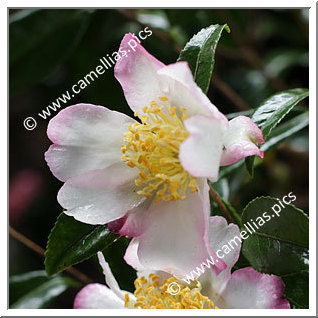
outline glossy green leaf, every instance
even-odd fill
[[[106,225],[101,225],[95,226],[86,224],[75,220],[74,218],[61,213],[56,222],[49,236],[45,256],[45,268],[48,275],[51,275],[73,265],[88,259],[114,242],[118,236],[111,233],[108,229]]]
[[[44,271],[34,271],[20,275],[12,276],[9,281],[10,291],[10,300],[14,299],[13,304],[11,300],[10,308],[19,309],[35,309],[44,308],[55,298],[63,293],[67,289],[70,287],[79,287],[82,285],[69,277],[56,276],[51,278],[48,278]]]
[[[259,197],[249,203],[244,210],[242,216],[243,229],[249,233],[249,237],[243,241],[243,246],[242,250],[245,257],[256,270],[266,273],[280,275],[294,274],[303,270],[308,269],[309,220],[308,216],[302,211],[291,204],[284,204],[282,200],[269,197]],[[285,198],[286,201],[294,201],[295,197],[291,192]]]
[[[178,61],[187,61],[193,74],[195,81],[205,94],[207,93],[209,86],[212,74],[214,68],[215,58],[215,53],[218,42],[224,29],[229,33],[230,31],[229,27],[225,24],[226,25],[220,25],[212,25],[207,28],[203,29],[191,38],[184,48],[180,53]]]
[[[284,293],[284,297],[296,308],[309,309],[309,271],[305,271],[292,275],[282,276],[285,286]]]
[[[270,136],[264,144],[259,148],[265,152],[271,149],[276,146],[280,143],[295,135],[304,128],[308,126],[309,122],[309,112],[305,111],[299,115],[289,120],[278,126],[272,131]],[[223,178],[236,171],[245,163],[244,159],[234,164],[220,168],[219,178]],[[254,155],[245,159],[246,160],[254,160]]]
[[[226,114],[227,119],[230,120],[238,116],[244,116],[251,117],[255,110],[253,109],[249,109],[249,110],[237,112]]]
[[[303,113],[278,126],[277,128],[272,131],[270,136],[263,146],[261,146],[261,150],[265,152],[294,135],[301,130],[309,125],[309,112],[307,111]]]
[[[252,117],[255,111],[255,109],[248,109],[250,110],[236,112],[227,114],[224,116],[226,116],[228,120],[230,120],[238,116],[243,116]],[[301,106],[296,106],[290,111],[290,115],[296,116],[303,113],[307,109]]]
[[[309,96],[309,92],[308,89],[301,88],[293,89],[277,93],[264,101],[256,110],[251,119],[261,128],[265,141],[270,136],[271,131],[289,112],[293,107],[297,105],[300,101]]]
[[[9,34],[10,40],[9,44],[10,84],[10,93],[15,93],[31,86],[36,83],[55,69],[69,54],[76,46],[82,37],[88,25],[90,11],[86,10],[81,10],[51,9],[35,10],[25,9],[18,12],[10,17],[10,23]]]
[[[261,129],[263,133],[264,140],[266,141],[270,135],[272,131],[277,125],[300,101],[309,96],[309,92],[308,89],[301,88],[297,88],[277,93],[267,99],[257,108],[252,117],[252,119]],[[252,156],[245,159],[246,167],[251,176],[253,176],[254,170],[254,164],[255,156]]]

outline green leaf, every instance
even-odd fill
[[[266,141],[270,135],[273,128],[275,128],[278,124],[298,103],[309,95],[308,89],[301,88],[297,88],[277,93],[267,99],[257,108],[252,117],[252,119],[261,129],[263,133],[264,140]],[[254,173],[254,164],[255,156],[245,158],[246,168],[252,177]]]
[[[309,112],[305,111],[299,115],[289,120],[278,126],[272,131],[270,136],[266,142],[259,148],[265,152],[271,149],[276,146],[280,143],[295,135],[309,124]],[[232,165],[226,166],[220,168],[219,178],[223,178],[226,177],[233,172],[236,171],[244,164],[244,160],[240,160],[240,161]],[[245,159],[245,163],[247,159],[248,160],[254,159],[254,155]]]
[[[66,215],[62,212],[59,216],[49,236],[45,256],[45,268],[48,275],[51,275],[73,265],[88,259],[114,242],[119,237],[109,231],[106,225],[93,226],[77,221],[72,217]]]
[[[90,15],[90,10],[79,10],[51,9],[35,10],[25,9],[18,12],[10,17],[9,40],[10,82],[10,93],[16,93],[33,85],[50,73],[63,61],[76,46],[79,42],[87,28]]]
[[[274,147],[288,138],[296,134],[296,133],[304,128],[309,125],[309,112],[307,111],[303,113],[280,125],[275,129],[272,131],[270,136],[263,146],[262,145],[261,150],[265,152]]]
[[[243,116],[252,117],[252,116],[255,111],[255,109],[248,109],[250,110],[236,112],[227,114],[224,116],[226,116],[228,120],[230,120],[238,116]],[[295,106],[290,112],[290,114],[294,114],[292,115],[294,116],[298,115],[306,111],[306,110],[307,109],[301,106]]]
[[[275,198],[267,197],[259,197],[249,203],[245,208],[242,215],[243,229],[249,233],[249,237],[244,241],[242,250],[245,257],[256,270],[269,274],[284,275],[294,274],[308,269],[309,220],[307,215],[301,210],[290,204],[285,204],[281,201]],[[291,192],[285,197],[286,201],[291,201],[296,198]],[[251,234],[247,231],[250,229]]]
[[[268,237],[264,237],[259,235],[251,235],[243,244],[243,254],[250,263],[253,268],[262,273],[273,274],[280,276],[293,273],[297,273],[308,268],[308,249],[276,239],[272,239]]]
[[[55,298],[61,294],[70,287],[79,287],[82,285],[69,277],[56,276],[51,278],[48,278],[44,271],[34,271],[10,277],[9,283],[11,304],[9,308],[20,309],[35,309],[44,308]],[[16,300],[12,303],[12,299]]]
[[[296,308],[309,309],[309,271],[305,271],[292,275],[282,276],[285,286],[284,293],[284,297]]]
[[[246,168],[251,177],[255,176],[254,175],[254,166],[255,156],[250,156],[245,158],[245,162]]]
[[[244,116],[251,117],[255,110],[253,109],[248,109],[250,110],[236,112],[232,113],[226,114],[227,119],[230,120],[238,116]]]
[[[271,131],[289,112],[293,107],[297,105],[300,101],[309,96],[309,90],[302,88],[298,88],[289,90],[277,93],[264,101],[256,110],[251,119],[261,128],[265,141],[269,136]]]
[[[212,25],[207,28],[203,29],[191,38],[184,48],[180,53],[178,61],[187,61],[193,74],[195,81],[205,94],[207,93],[209,86],[212,74],[214,68],[216,47],[224,29],[229,33],[230,31],[229,27],[226,24],[222,25],[215,24],[217,25]]]

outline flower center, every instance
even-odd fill
[[[134,294],[136,298],[135,302],[130,301],[128,293],[125,296],[125,307],[129,308],[148,309],[218,309],[210,299],[200,293],[201,288],[200,285],[195,287],[186,287],[176,281],[174,277],[164,280],[161,286],[158,280],[159,276],[150,273],[148,281],[145,277],[137,278],[135,281],[135,290]]]
[[[130,167],[139,169],[139,177],[135,180],[135,184],[141,188],[137,193],[149,198],[155,195],[155,202],[174,200],[184,200],[186,197],[186,192],[189,187],[192,193],[198,189],[194,178],[187,172],[183,168],[178,157],[180,144],[189,136],[189,132],[184,128],[183,120],[187,118],[186,109],[181,107],[179,112],[176,106],[170,106],[167,97],[160,97],[162,103],[158,105],[156,101],[151,102],[149,107],[144,107],[142,115],[135,114],[142,122],[129,125],[129,131],[124,134],[124,143],[121,149],[123,154],[121,159]]]

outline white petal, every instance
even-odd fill
[[[224,132],[226,128],[226,124],[222,121],[211,117],[196,115],[184,121],[185,127],[190,133],[190,135],[180,146],[180,151],[179,155],[180,161],[184,169],[189,172],[192,176],[199,177],[207,177],[214,181],[218,180],[218,173],[221,159],[223,143],[222,142]]]
[[[164,271],[181,278],[193,270],[209,257],[209,248],[206,240],[207,230],[207,219],[210,207],[206,207],[206,201],[201,198],[207,193],[190,193],[185,201],[181,200],[155,203],[151,205],[147,212],[147,216],[143,223],[144,229],[138,240],[138,247],[135,240],[132,245],[128,247],[125,257],[126,261],[133,266],[139,263],[142,267],[141,269],[138,265],[137,269],[142,270],[159,270]],[[224,269],[224,263],[218,263],[216,268]],[[207,187],[203,191],[208,192]],[[136,259],[136,253],[138,258]]]
[[[224,150],[222,156],[221,165],[229,165],[234,163],[248,156],[257,155],[263,158],[263,152],[257,147],[264,143],[262,132],[254,122],[250,118],[243,116],[239,116],[229,121],[229,127],[224,135],[223,140]]]
[[[239,227],[235,224],[228,224],[225,218],[220,216],[210,217],[209,228],[209,238],[212,250],[227,264],[227,268],[218,275],[211,271],[207,271],[200,279],[205,294],[209,295],[210,298],[216,300],[223,291],[227,283],[231,276],[231,270],[232,268],[238,260],[241,248],[241,240]]]
[[[138,170],[130,168],[123,163],[117,163],[103,170],[98,170],[89,172],[70,179],[63,185],[58,194],[58,200],[62,207],[67,210],[65,213],[84,223],[93,224],[105,224],[121,217],[129,210],[139,205],[146,198],[136,194],[136,187],[134,181],[138,174]]]
[[[222,296],[223,301],[222,308],[234,308],[255,309],[259,308],[272,309],[289,309],[290,307],[289,302],[283,298],[284,290],[284,285],[282,279],[278,276],[259,273],[251,267],[247,267],[238,270],[233,273],[229,282]]]
[[[121,290],[116,280],[111,271],[109,264],[106,262],[102,252],[98,251],[100,252],[97,253],[100,265],[102,267],[105,278],[106,283],[109,287],[118,297],[124,301],[125,301],[125,295],[128,292]],[[136,299],[134,295],[130,293],[128,293],[130,300],[131,301],[135,301]]]
[[[137,39],[131,34],[126,34],[123,39],[120,46],[121,50],[127,52],[127,56],[123,57],[116,62],[115,69],[115,76],[122,86],[126,99],[131,109],[135,111],[137,110],[141,111],[143,107],[149,105],[150,102],[157,99],[162,96],[159,83],[159,78],[156,71],[165,65],[159,61],[144,49],[142,45],[140,45]],[[136,46],[133,50],[130,46]]]
[[[104,285],[99,284],[90,284],[86,286],[82,289],[80,291],[76,296],[74,302],[74,309],[108,309],[125,308],[124,301],[117,296],[113,291]]]
[[[161,92],[168,98],[170,103],[174,106],[187,108],[187,113],[188,117],[201,114],[202,115],[211,116],[217,119],[227,122],[227,120],[223,114],[213,105],[207,97],[197,85],[194,80],[190,69],[187,62],[178,62],[161,68],[157,72],[160,77]]]
[[[135,122],[134,120],[124,114],[115,111],[111,111],[105,107],[88,104],[78,104],[66,108],[59,113],[49,122],[48,129],[48,136],[54,143],[45,154],[45,158],[53,174],[62,181],[66,181],[68,178],[90,170],[103,169],[116,162],[120,161],[121,155],[121,146],[123,142],[123,135],[128,129],[128,125]]]
[[[190,68],[186,62],[179,62],[166,66],[154,57],[148,52],[144,48],[132,34],[126,34],[121,43],[120,48],[127,52],[127,56],[119,59],[116,64],[115,69],[115,75],[122,87],[127,101],[129,105],[132,109],[142,111],[143,106],[148,106],[151,101],[159,100],[159,98],[165,96],[173,106],[188,108],[188,116],[200,114],[214,117],[227,122],[227,120],[210,101],[194,81]],[[132,49],[129,43],[136,46]]]
[[[139,260],[138,253],[137,255],[139,244],[139,239],[137,238],[133,238],[130,242],[130,243],[127,249],[126,250],[124,257],[125,261],[136,270],[139,271],[151,271],[150,269],[146,270]]]

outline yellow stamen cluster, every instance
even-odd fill
[[[161,103],[159,104],[155,101],[151,102],[149,107],[144,107],[142,115],[135,114],[141,121],[141,123],[135,123],[129,126],[129,130],[124,136],[124,143],[121,149],[123,154],[121,159],[130,167],[137,167],[139,170],[139,176],[135,181],[136,185],[142,187],[137,193],[149,198],[156,194],[155,202],[174,200],[185,200],[188,187],[193,193],[198,189],[194,177],[184,170],[179,160],[179,149],[180,145],[189,135],[183,124],[183,120],[187,118],[186,109],[182,108],[178,111],[176,107],[170,105],[166,97],[160,97]]]
[[[218,309],[208,297],[202,295],[200,292],[201,287],[186,287],[180,284],[180,292],[173,296],[169,291],[169,287],[172,283],[176,283],[176,279],[172,277],[163,281],[163,283],[160,287],[159,276],[150,273],[148,281],[145,277],[137,278],[135,281],[135,290],[134,294],[136,298],[135,302],[130,301],[128,293],[125,296],[125,307],[129,308],[148,309]]]

